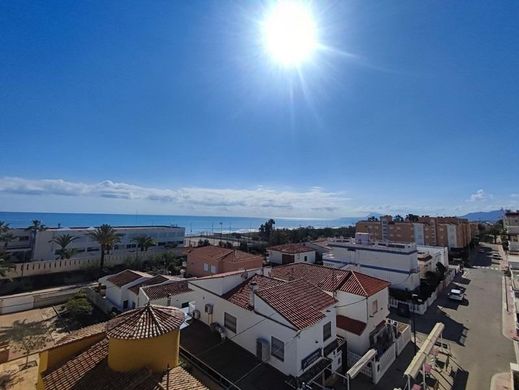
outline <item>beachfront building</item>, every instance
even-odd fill
[[[40,352],[37,385],[37,390],[56,389],[136,389],[203,390],[205,386],[179,365],[180,328],[184,326],[185,313],[176,308],[147,305],[141,308],[126,312],[105,323],[97,324],[75,331],[58,341],[51,347]]]
[[[516,211],[506,210],[504,214],[503,223],[505,229],[508,236],[508,249],[510,253],[515,254],[519,254],[519,210]]]
[[[255,255],[236,249],[210,245],[191,248],[187,248],[187,256],[186,275],[198,277],[247,269],[259,268],[263,266],[264,260],[262,256]]]
[[[99,244],[88,235],[95,227],[58,227],[37,231],[33,234],[25,229],[10,229],[13,239],[7,242],[6,251],[18,257],[28,258],[32,252],[32,261],[55,260],[58,256],[60,247],[51,240],[59,236],[68,234],[75,238],[67,248],[74,250],[74,258],[90,258],[99,257],[100,249]],[[115,231],[120,235],[120,242],[116,243],[110,252],[114,255],[137,255],[139,250],[134,239],[141,236],[150,236],[154,241],[154,245],[148,249],[149,253],[160,253],[172,247],[181,246],[184,240],[185,228],[176,226],[114,226]]]
[[[302,262],[311,264],[315,263],[315,259],[316,253],[315,249],[304,244],[291,243],[289,244],[285,244],[274,246],[267,248],[268,257],[268,261],[272,264],[285,264]]]

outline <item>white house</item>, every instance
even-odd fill
[[[99,279],[99,283],[106,287],[106,299],[118,309],[122,311],[137,307],[136,300],[130,301],[130,294],[134,294],[128,290],[135,285],[152,278],[152,276],[146,273],[127,269],[116,274],[105,276]]]
[[[376,336],[386,325],[386,319],[389,313],[389,299],[388,290],[389,282],[356,272],[337,269],[323,266],[303,264],[291,264],[272,268],[272,276],[278,279],[287,280],[303,279],[316,286],[330,295],[334,296],[337,301],[336,309],[337,313],[337,334],[345,338],[347,342],[347,348],[353,352],[362,355],[371,347],[376,346]]]
[[[302,262],[311,264],[315,263],[315,249],[304,244],[299,244],[287,244],[279,245],[267,248],[268,256],[268,262],[275,264],[285,264]]]
[[[171,279],[159,284],[142,286],[139,289],[139,299],[138,297],[139,306],[143,306],[150,302],[155,305],[170,306],[181,308],[189,308],[189,304],[195,301],[196,297],[194,291],[189,287],[187,279]]]
[[[331,369],[335,371],[341,365],[342,359],[336,334],[336,322],[335,299],[304,280],[284,281],[268,277],[268,270],[239,271],[189,280],[189,288],[195,292],[195,305],[197,312],[194,317],[209,325],[219,323],[228,338],[285,374],[300,378],[313,367],[319,367],[324,363],[328,365],[326,358],[331,359]]]

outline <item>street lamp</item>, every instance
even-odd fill
[[[416,331],[415,316],[416,316],[412,309],[412,307],[410,307],[410,310],[412,322],[413,331],[414,341],[414,345],[415,355],[416,355],[418,351],[417,344]],[[411,302],[413,305],[415,300],[418,302],[422,300],[418,298],[418,295],[413,293],[411,296]]]

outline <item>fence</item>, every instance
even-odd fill
[[[5,276],[0,278],[16,278],[33,276],[54,273],[77,271],[91,268],[98,267],[100,259],[97,255],[96,257],[66,259],[58,260],[51,260],[35,261],[23,263],[15,263]],[[143,261],[149,259],[154,256],[161,253],[165,253],[164,251],[160,252],[155,251],[151,252],[138,252],[119,254],[105,255],[105,260],[104,262],[106,266],[113,266],[123,264],[131,260],[139,259]],[[170,252],[178,253],[174,249]]]
[[[13,313],[28,310],[35,308],[44,307],[62,303],[65,302],[86,286],[84,285],[72,285],[63,287],[18,294],[4,296],[0,298],[0,314]]]
[[[394,342],[379,358],[375,363],[375,368],[373,378],[373,382],[376,384],[380,380],[387,370],[389,368],[396,358],[396,346]]]
[[[409,342],[410,342],[411,338],[411,329],[409,325],[405,325],[405,329],[403,326],[403,331],[402,329],[399,336],[396,340],[396,355],[398,356]],[[399,325],[401,324],[400,322]]]
[[[110,314],[115,306],[115,305],[102,296],[92,288],[88,287],[90,288],[85,288],[80,291],[85,293],[89,301],[103,312],[106,314]]]

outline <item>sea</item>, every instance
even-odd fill
[[[107,224],[114,226],[127,226],[172,225],[184,227],[187,235],[237,232],[242,233],[252,231],[257,231],[260,225],[269,218],[246,217],[202,216],[172,215],[115,214],[87,213],[58,213],[36,212],[0,212],[0,220],[8,223],[10,227],[28,227],[35,220],[39,220],[48,227],[92,227]],[[335,219],[274,218],[275,228],[294,228],[311,226],[316,228],[331,227],[340,227],[353,225],[362,217],[346,217]]]

